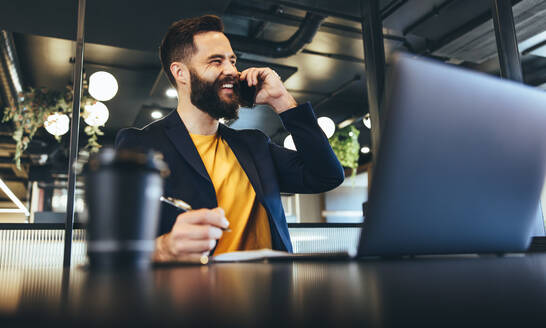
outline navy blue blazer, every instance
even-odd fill
[[[240,163],[256,193],[257,200],[262,204],[268,214],[273,248],[278,250],[293,251],[279,192],[294,193],[316,193],[328,191],[341,184],[344,179],[344,172],[326,137],[318,125],[310,104],[306,103],[279,114],[285,128],[291,133],[298,152],[289,150],[272,143],[268,137],[259,130],[234,130],[222,124],[219,125],[218,133],[228,144]],[[115,143],[117,148],[125,148],[145,150],[153,149],[162,153],[172,173],[164,181],[164,195],[185,200],[194,208],[214,208],[218,206],[214,187],[197,150],[194,145],[184,124],[175,109],[164,118],[154,122],[141,129],[127,128],[118,132]],[[180,211],[172,206],[162,204],[159,236],[170,231]],[[245,201],[246,195],[241,195],[241,201]]]

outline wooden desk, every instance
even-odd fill
[[[546,317],[546,253],[522,256],[446,258],[428,258],[397,260],[337,262],[308,261],[300,262],[214,264],[206,266],[163,267],[140,273],[121,272],[91,273],[77,268],[63,276],[59,269],[27,270],[8,269],[0,271],[0,326],[31,324],[42,326],[46,323],[64,326],[145,325],[170,325],[197,324],[233,326],[326,326],[337,327],[342,325],[367,326],[414,326],[426,324],[442,327],[448,325],[512,325],[518,328],[531,322],[543,327]]]

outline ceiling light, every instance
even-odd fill
[[[328,117],[321,117],[317,120],[319,125],[324,132],[327,137],[328,138],[329,138],[334,134],[336,126],[332,119]]]
[[[100,101],[107,101],[113,98],[116,94],[118,90],[118,84],[116,78],[111,74],[107,72],[103,71],[99,71],[92,74],[89,79],[89,94],[96,99]]]
[[[370,148],[368,146],[364,146],[361,148],[361,152],[364,154],[366,154],[370,153]]]
[[[158,119],[162,117],[163,117],[163,113],[160,111],[155,110],[157,111],[152,111],[151,114],[150,114],[153,119]]]
[[[296,149],[293,139],[291,135],[288,135],[285,139],[283,144],[285,148],[293,150],[297,150]]]
[[[45,129],[51,134],[55,136],[59,136],[63,135],[68,132],[69,128],[69,123],[70,119],[65,114],[58,112],[59,113],[54,113],[48,116],[44,124]]]
[[[363,119],[363,124],[369,129],[371,129],[371,124],[370,113],[369,113],[365,114],[365,115]]]
[[[172,88],[170,88],[166,90],[166,96],[170,98],[176,98],[178,95],[176,89]]]
[[[347,119],[338,124],[338,127],[341,129],[346,127],[352,124],[355,120],[354,118],[349,118],[351,119]]]
[[[89,105],[85,106],[84,110],[84,114],[81,114],[84,118],[85,123],[91,126],[101,126],[105,124],[109,117],[109,113],[108,109],[105,104],[101,102],[97,102],[93,105]]]
[[[23,213],[27,216],[29,216],[30,215],[28,210],[16,196],[8,187],[0,177],[0,188],[10,199],[13,203],[15,203],[18,208],[19,209],[1,209],[0,212],[9,213]]]

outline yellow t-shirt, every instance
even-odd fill
[[[224,209],[226,217],[230,223],[230,231],[225,231],[218,243],[214,254],[218,254],[235,251],[267,248],[271,248],[271,236],[267,213],[256,197],[256,194],[246,174],[226,141],[217,135],[198,135],[190,134],[215,188],[218,206]]]

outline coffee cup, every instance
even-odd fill
[[[89,215],[87,230],[87,251],[89,259],[90,268],[147,268],[151,263],[151,256],[154,250],[156,236],[158,227],[160,207],[160,197],[163,191],[163,179],[169,172],[159,153],[151,151],[143,152],[123,149],[117,150],[110,148],[106,148],[91,156],[85,168],[85,192]]]

